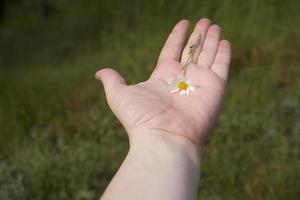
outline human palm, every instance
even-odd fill
[[[141,132],[152,132],[159,131],[184,137],[196,144],[201,144],[218,115],[220,106],[222,104],[225,85],[226,83],[230,58],[230,45],[228,41],[219,41],[220,33],[220,28],[216,25],[210,26],[209,19],[202,19],[197,24],[186,46],[182,52],[182,48],[189,23],[184,19],[176,25],[167,40],[160,54],[157,65],[149,79],[147,81],[132,85],[127,86],[124,80],[118,73],[111,69],[103,69],[97,72],[96,77],[102,81],[104,85],[108,102],[111,108],[128,132],[130,134]],[[196,90],[187,95],[180,95],[177,93],[170,93],[169,84],[175,77],[181,73],[182,64],[188,59],[190,46],[200,37],[204,38],[192,58],[193,62],[188,65],[186,76],[196,86]]]

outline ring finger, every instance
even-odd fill
[[[213,63],[217,52],[220,36],[220,32],[221,30],[219,26],[217,25],[214,25],[210,26],[207,32],[205,40],[199,56],[197,64],[203,67],[211,68],[211,66]]]

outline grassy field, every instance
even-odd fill
[[[194,23],[201,17],[206,16],[221,25],[224,37],[230,40],[233,46],[233,58],[229,84],[224,108],[213,134],[203,154],[199,199],[218,200],[253,199],[257,200],[298,199],[300,195],[300,75],[299,60],[300,44],[299,13],[300,5],[298,0],[279,1],[273,0],[258,1],[216,0],[186,0],[124,1],[92,0],[88,3],[78,0],[71,1],[61,0],[52,1],[54,6],[53,13],[46,18],[42,18],[37,0],[8,2],[5,18],[0,27],[0,199],[31,199],[40,200],[75,199],[98,199],[124,158],[128,149],[128,141],[124,130],[110,111],[107,105],[102,87],[94,78],[95,71],[104,66],[114,67],[132,84],[145,80],[149,75],[156,61],[159,51],[171,28],[179,19],[186,18]]]

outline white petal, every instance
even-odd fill
[[[189,95],[190,91],[189,93],[189,89],[187,89],[185,93],[187,94],[185,95]]]
[[[172,84],[170,85],[169,86],[170,91],[171,90],[177,88],[177,85],[176,84]]]
[[[173,80],[169,85],[172,87],[175,87],[177,85],[178,81],[177,80]]]
[[[182,81],[187,83],[188,79],[186,77],[182,77],[181,79]]]
[[[169,86],[175,87],[177,83],[177,82],[174,81],[170,83]]]
[[[180,78],[180,80],[185,82],[187,79],[186,77],[182,76],[180,76],[179,80]]]
[[[178,75],[177,75],[176,79],[178,80],[182,80],[182,76]]]
[[[185,81],[188,85],[191,83],[191,80],[189,79]]]
[[[189,90],[194,91],[195,91],[196,88],[193,86],[189,86]]]
[[[171,80],[173,81],[169,84],[169,89],[172,90],[179,89],[177,88],[178,82],[178,81],[176,78],[175,80]]]
[[[174,83],[179,82],[180,79],[178,77],[174,76],[174,77],[171,81],[171,83]]]
[[[175,93],[179,91],[179,89],[177,87],[172,89],[171,88],[170,93]]]
[[[180,93],[180,95],[185,95],[185,90],[181,90]]]

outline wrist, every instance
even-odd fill
[[[198,180],[200,173],[200,150],[195,147],[193,143],[186,138],[168,133],[158,131],[154,132],[144,131],[135,132],[135,133],[129,132],[130,145],[130,149],[121,167],[107,189],[103,196],[103,199],[127,199],[162,199],[166,200],[171,199],[197,199]]]
[[[178,159],[183,158],[187,159],[194,164],[198,166],[200,161],[201,149],[197,145],[186,138],[185,137],[169,133],[166,133],[162,131],[142,131],[129,134],[130,146],[130,151],[147,151],[152,153],[156,153],[168,157],[172,157]]]

